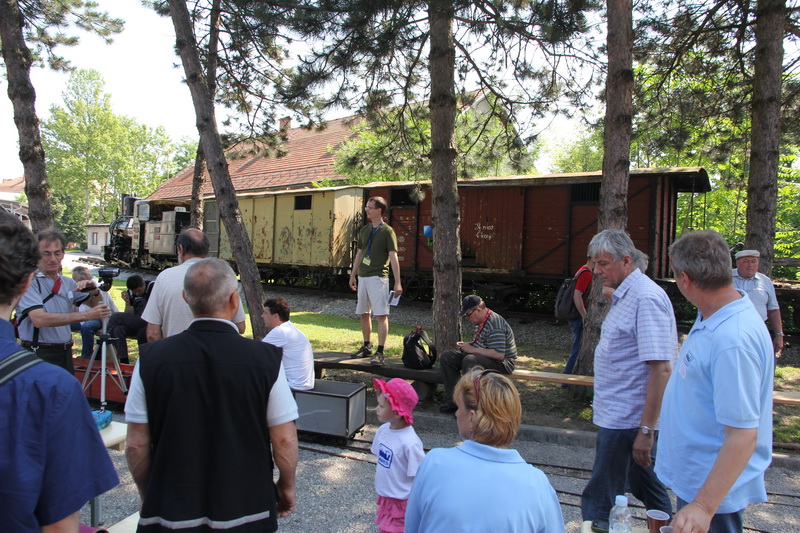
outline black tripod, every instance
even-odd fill
[[[127,388],[117,356],[116,349],[113,343],[118,339],[110,336],[107,332],[108,317],[102,320],[102,328],[101,333],[96,342],[96,346],[88,363],[87,369],[82,381],[82,387],[85,392],[98,376],[102,376],[100,387],[100,412],[105,411],[106,407],[106,378],[109,377],[112,382],[119,387],[123,394],[127,394]],[[100,356],[101,366],[99,371],[93,373],[93,364],[97,358],[99,352]],[[107,363],[109,355],[113,361],[114,367],[116,374],[110,373],[107,367]]]

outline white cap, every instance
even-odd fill
[[[626,496],[624,495],[617,495],[615,501],[615,505],[618,506],[627,506],[628,504],[628,500]]]
[[[738,260],[739,258],[746,257],[754,257],[759,258],[760,256],[760,252],[756,250],[741,250],[735,254],[735,259]]]

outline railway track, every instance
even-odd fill
[[[345,442],[341,439],[330,439],[328,443],[308,441],[301,435],[299,448],[308,452],[376,465],[376,460],[370,449],[372,441],[355,437]],[[550,479],[563,478],[570,480],[587,481],[591,475],[591,469],[562,464],[557,464],[527,461],[528,463],[546,473]],[[800,511],[800,494],[771,491],[767,490],[768,501],[762,504],[771,508],[796,516]],[[555,488],[561,506],[580,508],[581,493],[573,491]],[[645,509],[640,503],[630,503],[634,517],[646,522]],[[771,531],[745,526],[744,531],[756,533],[772,533]],[[424,448],[425,453],[429,452],[431,448]]]

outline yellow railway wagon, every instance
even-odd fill
[[[346,273],[352,264],[353,246],[361,217],[363,192],[361,187],[346,186],[239,194],[239,201],[242,218],[251,241],[254,256],[264,279],[292,283],[310,274],[316,284],[323,285]],[[212,242],[212,250],[217,248],[219,258],[234,261],[226,231],[215,232],[218,208],[214,199],[208,199],[205,204],[204,228]]]

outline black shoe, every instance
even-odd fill
[[[360,358],[369,357],[372,353],[371,348],[371,344],[365,344],[351,357],[354,358]]]
[[[439,410],[441,413],[450,415],[454,415],[458,409],[458,406],[452,403],[450,403],[440,407]]]
[[[382,366],[384,363],[384,356],[383,352],[378,351],[377,353],[376,351],[370,362],[371,366]]]

